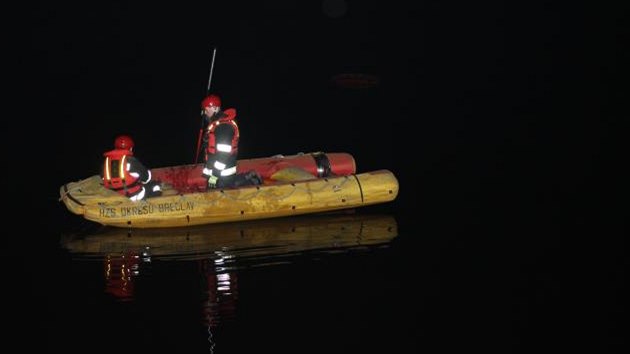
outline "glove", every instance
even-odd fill
[[[214,176],[210,176],[208,179],[208,187],[211,188],[216,188],[216,184],[217,184],[218,177]]]

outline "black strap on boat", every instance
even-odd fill
[[[354,177],[356,181],[360,191],[361,201],[361,203],[364,203],[364,196],[362,186],[360,181],[356,174],[351,175]]]
[[[311,154],[313,157],[315,161],[317,167],[317,171],[318,177],[329,177],[331,173],[332,168],[329,160],[327,156],[324,152],[316,152]]]

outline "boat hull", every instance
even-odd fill
[[[393,201],[397,196],[399,188],[398,181],[390,170],[378,170],[370,172],[342,176],[272,183],[258,186],[250,186],[231,189],[220,189],[155,197],[136,202],[103,187],[100,177],[96,175],[77,182],[68,183],[60,188],[61,199],[70,211],[91,221],[110,226],[130,228],[159,228],[188,226],[270,218],[348,209]]]

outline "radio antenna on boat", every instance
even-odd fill
[[[208,83],[206,92],[209,93],[210,91],[212,77],[214,64],[216,52],[216,46],[213,50],[213,54],[212,57],[210,70]]]
[[[204,124],[204,113],[202,109],[201,114],[201,124],[199,132],[198,137],[196,152],[194,158],[193,163],[197,163],[199,158],[199,151],[203,134]],[[204,97],[210,93],[210,89],[212,80],[213,69],[215,60],[216,52],[216,47],[214,47],[212,57],[209,76],[207,88],[205,94],[204,92]]]

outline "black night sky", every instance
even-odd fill
[[[243,1],[160,4],[143,2],[90,5],[78,2],[33,5],[28,11],[28,35],[20,44],[27,49],[18,52],[24,107],[38,106],[20,119],[35,145],[46,149],[41,164],[55,170],[54,177],[35,183],[53,191],[57,185],[97,171],[102,153],[117,134],[126,133],[136,138],[136,154],[149,166],[165,166],[192,162],[200,122],[198,105],[208,85],[213,48],[217,49],[210,90],[221,95],[225,106],[237,108],[242,135],[241,158],[314,151],[341,151],[353,153],[362,172],[384,167],[396,171],[405,190],[400,197],[403,203],[432,200],[419,206],[429,208],[451,197],[495,203],[516,203],[515,207],[556,200],[573,206],[577,199],[602,197],[601,188],[592,194],[588,187],[604,176],[608,189],[618,174],[614,157],[623,107],[627,31],[616,8],[530,2],[396,2],[389,3],[331,0],[299,2],[288,1],[252,2]],[[372,88],[346,88],[335,85],[334,77],[344,74],[362,74],[379,79]],[[18,159],[29,167],[30,159]]]
[[[60,225],[59,216],[67,213],[56,202],[60,185],[98,172],[102,152],[110,148],[115,136],[124,132],[136,138],[136,155],[153,167],[192,163],[200,121],[199,104],[207,89],[213,48],[217,49],[210,90],[221,95],[225,107],[236,107],[241,131],[240,157],[244,158],[317,151],[348,152],[354,155],[359,172],[385,168],[395,172],[402,189],[393,209],[413,234],[413,220],[427,219],[435,230],[442,225],[455,229],[461,216],[467,225],[484,225],[492,232],[513,229],[523,240],[522,256],[544,244],[551,249],[543,258],[558,271],[570,263],[596,284],[580,300],[590,298],[610,304],[601,306],[609,332],[595,333],[610,344],[620,342],[616,325],[621,304],[618,288],[624,277],[621,269],[623,244],[618,230],[623,227],[619,193],[625,156],[620,160],[621,123],[628,117],[626,106],[630,32],[620,9],[608,5],[546,1],[354,1],[350,0],[252,1],[235,0],[194,2],[32,2],[21,6],[21,23],[14,36],[19,48],[11,55],[18,62],[18,110],[5,120],[5,135],[20,135],[28,152],[10,156],[28,186],[13,191],[30,201],[16,209],[28,208],[33,215],[43,215],[48,225]],[[361,88],[339,85],[334,78],[342,74],[358,74],[378,80],[374,86]],[[578,276],[573,273],[557,285],[561,295],[574,294]],[[592,269],[579,261],[584,250],[600,262]],[[468,239],[456,243],[473,248],[481,246]]]
[[[76,163],[65,166],[59,181],[81,175],[119,133],[125,132],[137,138],[137,154],[151,166],[179,164],[192,159],[198,126],[198,105],[207,88],[213,47],[218,49],[210,89],[222,95],[225,105],[238,108],[242,135],[242,157],[306,151],[350,151],[365,149],[368,153],[357,156],[360,170],[381,167],[409,170],[410,176],[401,175],[404,185],[415,188],[413,180],[432,174],[467,175],[459,182],[478,184],[479,180],[505,173],[516,176],[527,174],[535,188],[550,177],[565,173],[574,177],[561,182],[574,189],[601,167],[598,161],[610,143],[618,120],[624,57],[622,20],[613,8],[594,8],[535,2],[512,3],[372,2],[331,1],[211,2],[185,4],[136,2],[132,4],[64,2],[56,5],[40,4],[28,9],[28,35],[21,44],[27,49],[17,53],[24,74],[19,78],[27,106],[45,107],[42,120],[24,119],[41,142],[55,150],[55,159],[70,155]],[[348,72],[377,76],[379,85],[368,89],[336,88],[332,78]]]

